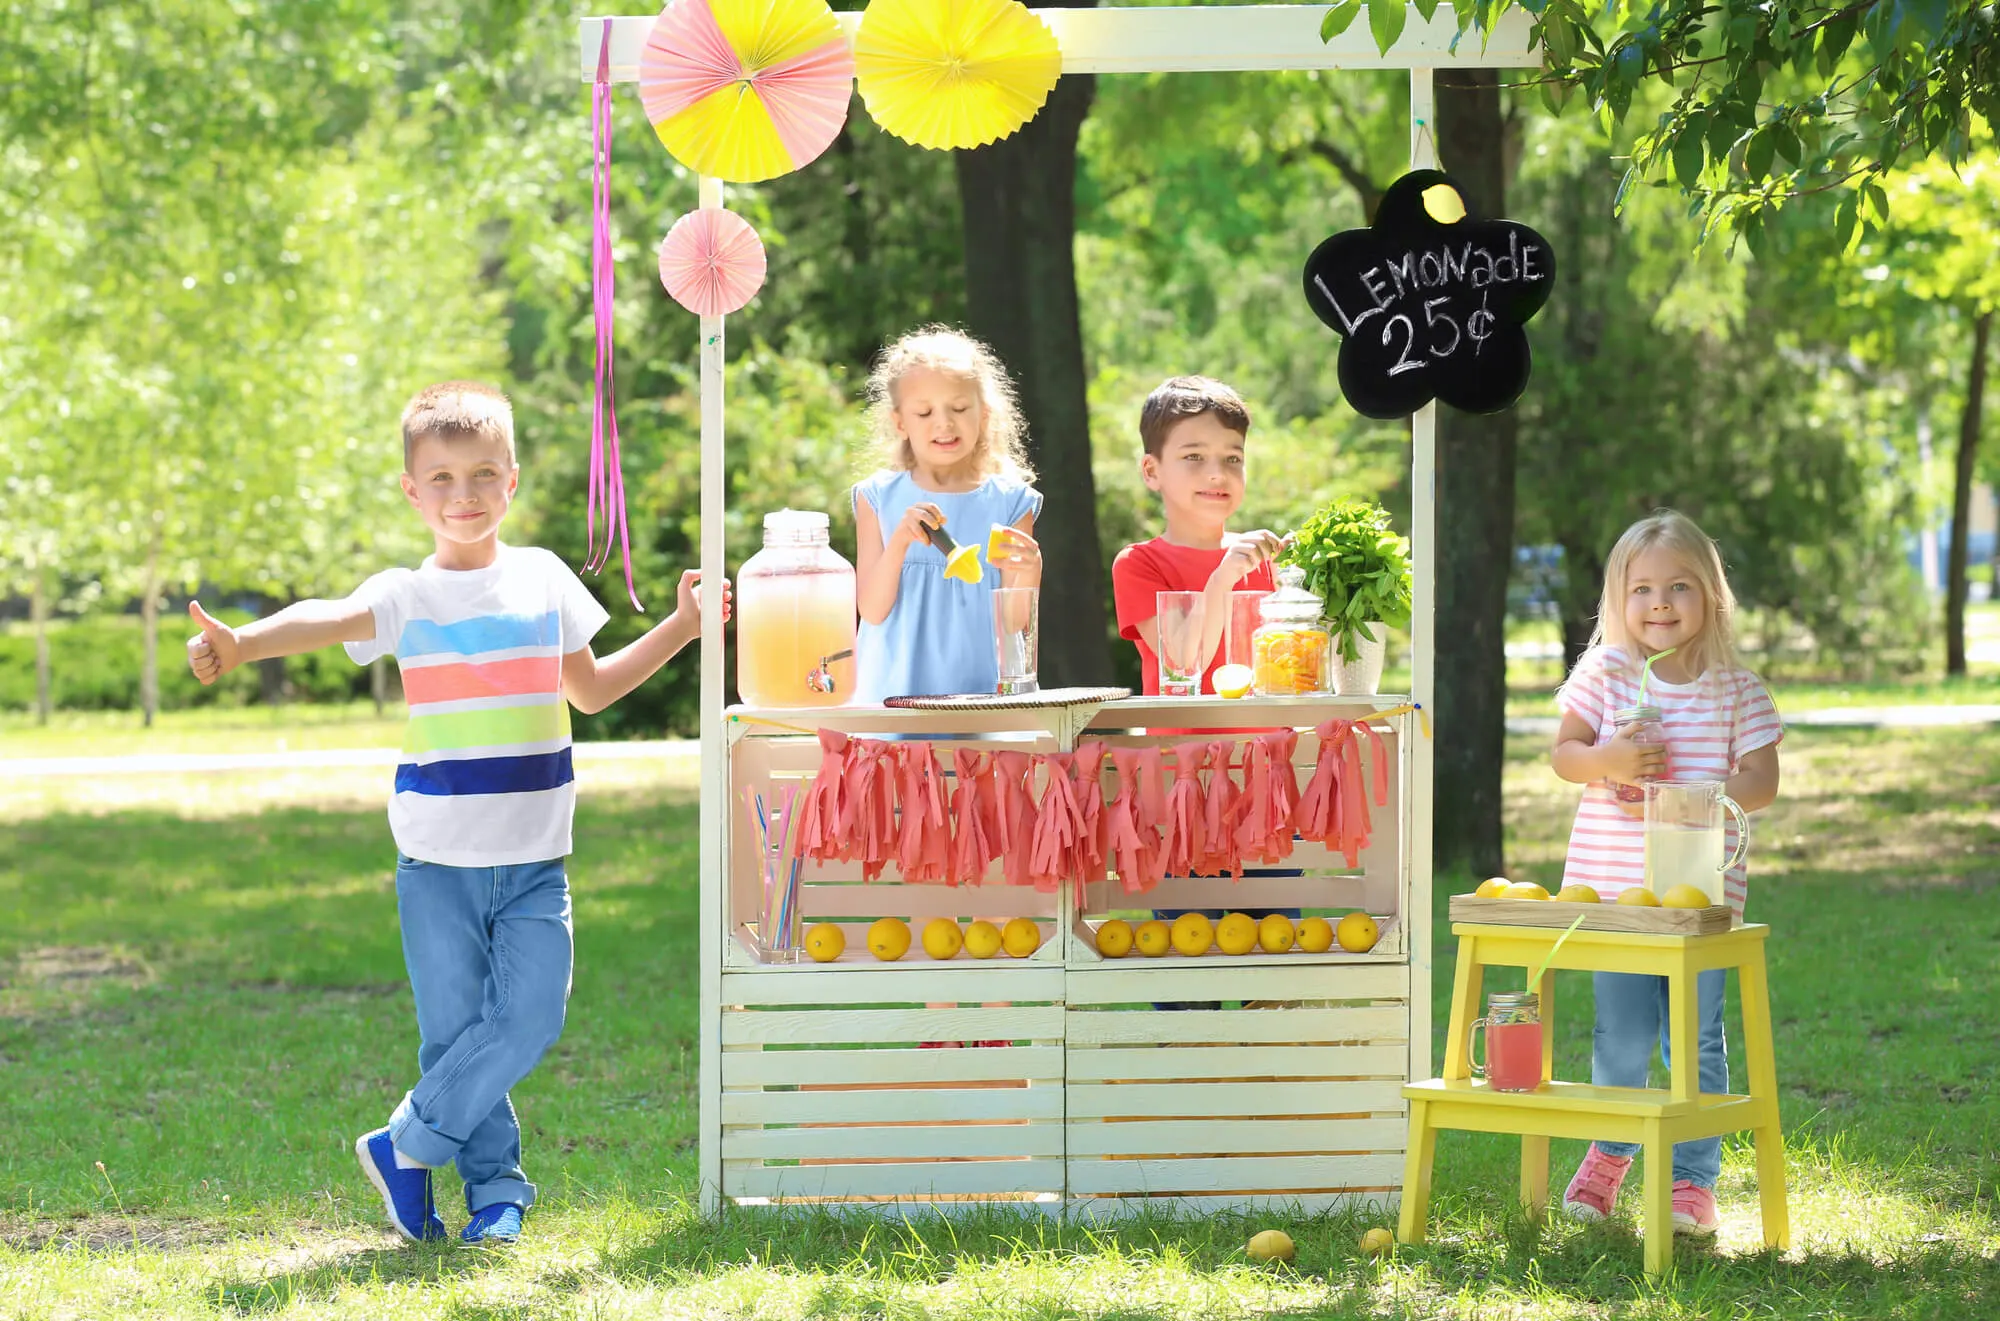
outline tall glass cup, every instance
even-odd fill
[[[1038,589],[1031,587],[999,587],[991,592],[998,678],[996,690],[1001,696],[1038,692]]]
[[[1159,591],[1156,598],[1156,629],[1160,696],[1194,696],[1199,694],[1206,657],[1201,654],[1204,625],[1204,595],[1197,591]]]
[[[1231,593],[1228,626],[1224,641],[1225,664],[1253,667],[1252,638],[1261,621],[1259,606],[1267,592],[1238,590]]]

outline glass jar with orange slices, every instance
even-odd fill
[[[1292,564],[1277,568],[1278,589],[1264,597],[1259,606],[1261,622],[1253,634],[1251,645],[1255,692],[1260,696],[1292,696],[1321,693],[1328,691],[1331,634],[1323,618],[1323,600],[1304,587],[1304,569]]]

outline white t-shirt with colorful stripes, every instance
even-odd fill
[[[466,571],[439,570],[432,556],[417,569],[391,569],[370,577],[354,594],[375,616],[375,638],[345,645],[349,656],[360,665],[393,653],[401,671],[410,720],[389,809],[392,834],[400,852],[419,861],[469,867],[522,864],[564,857],[570,852],[574,797],[569,710],[561,691],[561,657],[586,646],[609,617],[567,565],[547,550],[501,546],[491,567]]]
[[[1663,683],[1655,673],[1648,682],[1646,701],[1661,711],[1667,754],[1666,780],[1727,780],[1747,753],[1782,741],[1783,727],[1771,697],[1757,676],[1740,667],[1708,672],[1690,684]],[[1629,815],[1617,802],[1614,790],[1599,781],[1585,786],[1570,839],[1563,883],[1592,885],[1607,902],[1628,888],[1644,885],[1644,821]],[[1621,648],[1599,646],[1585,653],[1557,696],[1561,712],[1578,717],[1596,730],[1596,746],[1608,744],[1616,733],[1613,713],[1639,704],[1640,663]],[[1747,851],[1745,860],[1725,873],[1725,896],[1740,917],[1747,894]],[[1727,826],[1726,851],[1735,851],[1736,832],[1732,818]]]

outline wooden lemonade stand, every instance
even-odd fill
[[[1435,404],[1412,416],[1412,692],[1364,697],[1136,699],[1069,706],[947,712],[863,707],[725,711],[720,593],[703,598],[699,1164],[703,1212],[729,1204],[1016,1204],[1114,1214],[1164,1197],[1189,1206],[1396,1204],[1406,1155],[1406,1082],[1431,1074],[1431,706],[1436,565]],[[1300,729],[1295,764],[1309,773],[1317,751],[1313,725],[1366,717],[1386,743],[1389,771],[1373,839],[1354,867],[1318,845],[1302,845],[1285,864],[1302,874],[1166,880],[1144,895],[1128,896],[1117,879],[1084,885],[1066,876],[1052,892],[998,883],[956,888],[902,883],[893,867],[870,883],[837,864],[809,870],[802,886],[802,916],[850,927],[848,953],[832,964],[764,962],[755,937],[760,871],[740,795],[814,774],[818,730],[912,736],[951,746],[1067,753],[1086,737],[1121,747],[1175,741],[1150,729]],[[1458,37],[1448,7],[1426,21],[1416,13],[1386,56],[1359,23],[1329,42],[1319,36],[1324,5],[1041,9],[1069,73],[1188,73],[1253,70],[1409,69],[1412,165],[1434,165],[1432,71],[1439,67],[1531,67],[1528,14],[1510,10],[1484,40]],[[1108,913],[1140,907],[1366,909],[1383,930],[1368,952],[1100,958],[1090,932]],[[1028,958],[874,961],[859,930],[878,917],[1032,918],[1043,940]],[[724,577],[723,317],[701,318],[701,567],[708,582]],[[610,19],[609,79],[633,81],[652,15]],[[604,18],[579,21],[581,76],[596,80]],[[701,178],[699,205],[721,207],[722,183]],[[1162,1012],[1155,1003],[1219,1001],[1219,1008]],[[933,1041],[1006,1042],[982,1048],[922,1049]],[[850,38],[860,15],[838,16]]]

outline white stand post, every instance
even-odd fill
[[[700,659],[700,872],[699,1101],[699,1196],[703,1215],[718,1214],[721,1203],[720,1049],[722,952],[727,935],[721,878],[729,876],[727,815],[732,809],[723,725],[724,693],[724,639],[721,586],[725,576],[724,317],[700,318],[700,567],[703,580]],[[702,176],[698,182],[698,204],[705,208],[721,208],[724,190],[721,180]]]
[[[1426,716],[1435,722],[1434,695],[1435,619],[1437,559],[1436,458],[1436,402],[1421,407],[1412,417],[1412,541],[1413,577],[1411,695],[1420,708],[1416,736],[1409,740],[1410,774],[1409,810],[1410,906],[1414,912],[1404,917],[1414,935],[1408,946],[1410,1013],[1410,1078],[1431,1078],[1431,1026],[1432,951],[1430,938],[1433,866],[1433,747],[1420,731]],[[1410,72],[1411,137],[1410,162],[1412,170],[1437,166],[1433,70],[1414,66]]]

